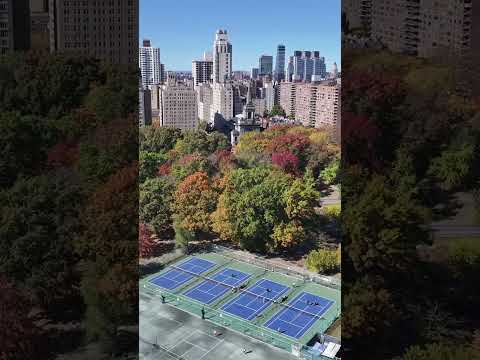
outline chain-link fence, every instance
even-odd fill
[[[215,309],[207,305],[199,303],[180,294],[171,292],[164,289],[160,289],[154,285],[144,282],[143,286],[150,292],[159,296],[163,296],[166,303],[193,314],[201,316],[203,308],[205,319],[210,321],[216,324],[236,331],[262,341],[290,352],[292,345],[297,342],[281,334],[272,331],[266,328],[256,325],[249,321],[236,317]]]
[[[333,277],[330,277],[317,274],[295,266],[283,266],[268,260],[258,255],[243,254],[239,251],[237,251],[218,245],[214,245],[211,250],[222,255],[222,256],[231,258],[264,268],[272,271],[281,273],[301,279],[304,281],[311,281],[337,290],[341,290],[341,280]]]

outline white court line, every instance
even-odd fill
[[[219,339],[203,331],[196,329],[192,334],[192,335],[189,336],[189,338],[193,336],[193,334],[194,334],[198,332],[199,333],[207,336],[212,338],[213,339],[217,340]]]
[[[292,310],[290,308],[286,307],[274,315],[264,326],[268,326],[267,327],[277,320],[280,320],[286,323],[291,323],[291,321],[286,321],[281,319],[281,318],[288,310]],[[292,300],[291,305],[292,306],[297,302],[297,298],[298,298],[298,300],[303,298],[307,293],[305,292],[300,293],[302,294],[297,295],[297,297]],[[300,311],[297,315],[292,321],[297,318],[300,314]],[[300,297],[299,299],[298,297],[299,295]],[[293,324],[292,324],[292,325],[296,326]]]
[[[329,306],[333,305],[333,303],[329,304],[328,302],[326,305],[322,307],[320,311],[319,310],[317,314],[314,315],[318,316],[316,317],[311,317],[313,318],[309,320],[309,321],[305,326],[295,333],[295,337],[305,329],[305,331],[313,325],[318,319],[319,318],[316,318],[322,316],[318,314],[324,314],[323,310],[324,311],[327,307],[328,310]],[[313,319],[313,324],[312,322]],[[294,325],[293,323],[292,325]]]
[[[186,353],[190,351],[195,347],[197,347],[203,351],[209,351],[200,346],[192,343],[186,340],[182,339],[181,341],[174,346],[169,349],[169,350],[173,352],[172,350],[181,345],[183,344],[181,343],[186,343],[193,346],[189,349],[184,352],[184,353],[178,355],[182,357],[186,354]]]
[[[191,345],[199,348],[204,351],[208,351],[207,349],[203,348],[203,347],[196,344],[194,344],[186,340],[182,340],[182,341]]]
[[[307,293],[303,293],[301,297],[297,300],[296,298],[292,304],[292,306],[296,306],[294,305],[298,302],[302,302],[302,298],[306,295],[307,295]],[[293,322],[295,320],[300,316],[301,312],[299,311],[297,315],[290,321],[284,321],[293,325],[294,325]],[[287,306],[285,309],[289,309]]]
[[[223,342],[224,342],[224,339],[221,339],[220,341],[211,348],[203,355],[198,359],[200,360],[202,359],[215,348],[218,346]]]

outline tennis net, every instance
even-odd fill
[[[269,302],[280,305],[282,307],[290,309],[290,310],[299,312],[314,318],[323,319],[320,315],[306,311],[306,310],[295,307],[285,302],[288,296],[273,292],[272,297],[265,296],[251,291],[245,288],[246,281],[236,286],[219,281],[208,276],[203,275],[178,267],[174,265],[169,266],[174,269],[179,271],[184,272],[190,275],[211,283],[231,289],[231,291],[234,291],[241,295],[247,294],[262,301],[264,303],[269,303]]]

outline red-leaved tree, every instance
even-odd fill
[[[297,175],[300,173],[299,165],[300,163],[299,159],[296,155],[291,152],[283,152],[279,153],[272,153],[272,163],[280,168],[287,173]]]
[[[31,310],[27,299],[4,277],[0,275],[0,337],[1,341],[0,352],[0,359],[28,359],[41,358],[40,349],[38,348],[39,342],[40,331],[29,316]]]
[[[157,172],[157,176],[165,176],[170,175],[171,171],[171,165],[167,163],[163,163],[165,164],[160,165]]]
[[[139,229],[139,256],[142,258],[146,258],[152,255],[154,249],[155,243],[152,237],[152,233],[145,224],[141,223],[140,222]]]

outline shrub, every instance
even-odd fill
[[[340,265],[338,253],[336,250],[321,249],[317,250],[314,250],[309,253],[306,259],[306,265],[309,270],[321,273],[332,273],[338,270]]]

